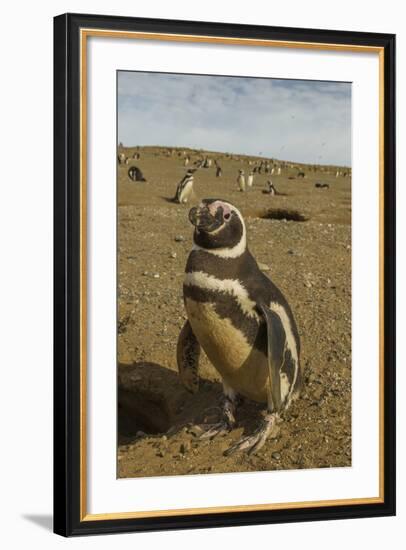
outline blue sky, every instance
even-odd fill
[[[157,145],[199,148],[217,151],[266,156],[300,162],[343,165],[351,165],[351,84],[347,83],[232,77],[130,72],[119,71],[118,76],[118,140],[127,146],[144,145]]]

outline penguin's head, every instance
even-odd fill
[[[203,199],[199,206],[191,209],[189,213],[189,219],[195,227],[194,236],[194,244],[198,247],[225,257],[236,257],[246,250],[246,231],[244,221],[242,215],[236,207],[227,201],[219,199]]]

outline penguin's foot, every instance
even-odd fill
[[[222,434],[229,432],[233,427],[235,423],[235,401],[226,396],[225,395],[222,410],[222,418],[219,422],[212,424],[206,425],[206,431],[201,435],[199,439],[211,439],[216,436]]]
[[[206,429],[199,438],[201,440],[211,439],[215,437],[216,436],[223,434],[228,433],[231,428],[227,423],[223,421],[218,423],[205,425]]]
[[[275,428],[277,420],[277,414],[271,413],[267,413],[263,419],[258,429],[250,436],[243,437],[223,453],[225,456],[229,456],[239,451],[245,451],[249,454],[252,454],[260,450],[264,445],[268,437]]]

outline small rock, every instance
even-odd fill
[[[270,269],[270,268],[267,264],[259,262],[258,263],[258,267],[263,271],[269,271]]]
[[[136,432],[136,437],[142,437],[146,436],[146,433],[140,430]]]
[[[147,271],[145,271],[141,274],[144,276],[148,276],[149,274],[149,272]]]
[[[155,273],[153,276],[153,278],[157,279],[160,278],[160,274],[159,273]]]
[[[273,452],[271,456],[274,459],[279,461],[281,458],[281,454],[278,452]]]
[[[290,249],[286,252],[290,255],[294,255],[294,251],[291,249]]]
[[[177,254],[176,252],[172,252],[170,255],[170,256],[172,259],[176,259],[177,258]]]
[[[319,400],[320,400],[323,395],[323,388],[319,386],[319,387],[316,388],[312,393],[313,398],[318,401]]]
[[[179,235],[175,236],[174,240],[177,242],[181,242],[185,241],[185,237],[182,235]]]

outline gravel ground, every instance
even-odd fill
[[[271,176],[276,188],[285,195],[273,197],[262,193],[269,174],[255,176],[254,187],[244,194],[238,192],[235,180],[239,168],[249,171],[248,158],[237,158],[220,154],[210,156],[217,159],[223,170],[222,178],[215,178],[215,168],[199,169],[195,174],[195,197],[189,206],[177,205],[170,201],[185,170],[177,149],[171,157],[166,148],[139,148],[140,159],[118,167],[118,477],[145,477],[149,476],[351,466],[351,177],[336,177],[333,169],[328,173],[319,167],[300,166],[307,177],[297,179],[297,169],[282,170],[282,176]],[[302,345],[301,359],[305,383],[301,396],[284,415],[276,433],[256,455],[237,454],[226,458],[222,453],[243,434],[255,429],[260,409],[256,403],[245,400],[238,411],[236,428],[228,434],[209,441],[199,439],[202,423],[215,421],[221,389],[217,373],[203,354],[200,371],[201,381],[199,392],[193,395],[184,390],[178,379],[175,356],[177,337],[185,319],[182,292],[183,272],[192,241],[192,229],[187,216],[190,207],[205,197],[223,198],[235,204],[243,213],[247,226],[249,247],[266,272],[283,292],[292,306],[298,324]],[[126,174],[131,165],[139,166],[147,180],[146,184],[131,182]],[[315,182],[329,182],[330,189],[315,189]],[[123,150],[130,157],[136,148]],[[302,217],[307,221],[294,221]]]

